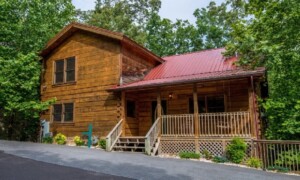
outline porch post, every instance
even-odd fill
[[[193,87],[193,93],[194,109],[194,125],[195,141],[195,145],[196,151],[198,154],[200,150],[199,149],[199,142],[198,144],[199,138],[199,121],[198,117],[199,117],[198,107],[198,103],[197,88],[197,84],[194,84]]]
[[[160,119],[158,123],[159,125],[159,129],[160,129],[158,134],[159,138],[161,135],[161,131],[162,123],[161,125],[162,120],[161,119],[162,114],[161,99],[161,95],[160,88],[157,93],[157,118],[161,118]]]
[[[125,128],[126,120],[126,95],[125,91],[122,91],[121,94],[121,120],[122,118],[124,123],[122,123],[122,136],[125,136],[126,126]]]

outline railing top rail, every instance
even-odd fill
[[[195,114],[171,114],[167,115],[162,115],[162,117],[175,116],[193,116]]]
[[[300,141],[292,140],[253,140],[253,142],[266,143],[283,144],[300,144]]]
[[[152,126],[146,135],[145,138],[149,137],[151,133],[156,126],[160,118],[161,117],[158,117],[155,122],[154,122]]]
[[[106,137],[107,138],[109,138],[112,134],[118,127],[121,123],[122,123],[123,119],[121,119],[110,132]]]
[[[250,112],[248,111],[237,111],[233,112],[222,112],[208,113],[199,113],[199,115],[206,115],[221,114],[246,114]]]

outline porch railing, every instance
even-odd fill
[[[157,118],[156,120],[148,132],[145,137],[145,151],[149,156],[151,152],[151,150],[152,150],[155,143],[159,135],[160,129],[160,118]]]
[[[179,115],[163,115],[162,118],[162,130],[161,135],[164,136],[194,136],[194,115],[192,114],[181,114]]]
[[[116,142],[120,136],[122,132],[122,127],[123,119],[121,119],[112,130],[107,136],[106,139],[106,149],[107,151],[111,151]]]
[[[235,136],[244,137],[251,137],[251,126],[250,113],[245,111],[246,112],[231,112],[211,113],[207,113],[199,114],[199,125],[200,135],[205,136],[218,136],[231,137]]]
[[[263,169],[269,170],[273,170],[288,171],[300,173],[300,141],[277,140],[276,140],[253,140],[253,149],[255,149],[255,151],[254,156],[255,156],[261,159],[262,163]]]

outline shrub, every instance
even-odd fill
[[[48,137],[44,137],[42,140],[42,143],[48,144],[52,144],[53,142],[53,138],[49,136]]]
[[[284,165],[292,167],[297,166],[297,162],[300,162],[300,153],[295,151],[289,150],[291,151],[287,151],[279,153],[278,152],[278,156],[275,162],[276,165],[280,166]]]
[[[74,142],[76,145],[77,146],[83,146],[84,145],[84,141],[82,140],[81,139],[79,136],[75,136],[74,138]]]
[[[286,173],[289,172],[289,169],[285,167],[277,166],[270,166],[266,169],[269,170],[280,172]]]
[[[260,159],[253,157],[252,157],[248,159],[246,163],[249,167],[257,168],[261,168],[261,166],[262,164]]]
[[[241,163],[246,155],[246,153],[247,145],[243,139],[239,138],[233,138],[233,139],[229,145],[227,146],[226,151],[227,158],[232,162],[237,164]]]
[[[100,139],[100,141],[98,141],[98,145],[103,149],[106,149],[106,139]]]
[[[213,156],[209,151],[205,149],[205,150],[202,151],[202,153],[205,159],[209,160],[213,158]]]
[[[220,156],[216,156],[214,157],[213,157],[212,161],[218,163],[223,163],[228,162],[228,159],[225,157]]]
[[[199,159],[200,158],[200,154],[199,153],[191,152],[180,152],[179,154],[180,158],[185,159]]]
[[[62,145],[66,144],[66,136],[61,133],[58,133],[54,138],[54,140],[57,144]]]

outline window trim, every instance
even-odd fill
[[[75,103],[73,102],[62,102],[60,103],[56,103],[52,105],[51,118],[51,122],[54,123],[58,123],[63,124],[61,123],[70,124],[74,123],[75,117]],[[65,104],[73,104],[73,116],[72,121],[65,121]],[[62,105],[61,117],[61,121],[55,121],[54,118],[54,105]]]
[[[77,57],[75,56],[71,56],[66,58],[61,58],[53,61],[53,74],[52,72],[53,78],[52,85],[55,86],[57,86],[69,84],[76,84],[77,80]],[[74,58],[75,61],[74,66],[75,66],[74,69],[74,81],[67,81],[67,60],[71,58]],[[63,82],[56,83],[56,62],[62,60],[63,60],[64,64],[63,71]]]

